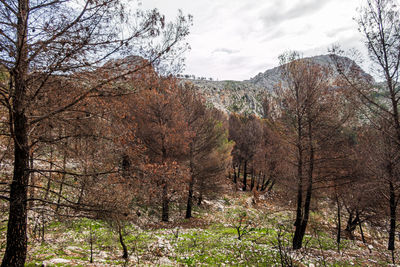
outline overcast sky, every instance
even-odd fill
[[[245,80],[278,65],[278,56],[287,50],[296,50],[302,52],[305,57],[327,53],[327,49],[334,44],[340,44],[343,49],[355,48],[362,50],[361,36],[353,19],[357,14],[356,8],[360,6],[362,0],[196,0],[142,0],[143,9],[157,8],[171,20],[177,15],[177,10],[181,9],[184,13],[194,15],[194,24],[188,39],[191,49],[186,55],[186,65],[185,74],[193,74],[221,80]]]

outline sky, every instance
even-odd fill
[[[173,20],[181,9],[183,13],[193,15],[193,26],[187,40],[191,48],[186,54],[186,66],[183,74],[193,74],[199,77],[211,77],[216,80],[246,80],[279,64],[278,56],[287,51],[299,51],[304,57],[325,54],[332,45],[340,45],[343,50],[356,49],[365,54],[361,35],[357,29],[357,24],[353,19],[357,14],[357,9],[363,1],[359,0],[196,0],[141,0],[142,9],[158,8],[168,19]]]

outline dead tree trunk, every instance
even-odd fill
[[[29,157],[28,124],[25,112],[25,102],[27,86],[25,81],[28,70],[28,45],[27,41],[29,2],[28,0],[20,0],[18,3],[18,19],[16,23],[17,44],[16,59],[19,64],[16,65],[11,74],[11,79],[14,83],[14,86],[10,85],[10,89],[12,101],[12,106],[10,112],[11,123],[10,124],[10,132],[14,140],[14,163],[13,176],[10,188],[10,194],[9,215],[7,231],[7,239],[6,248],[1,267],[16,266],[24,266],[26,258],[27,252],[27,199],[29,176]]]
[[[338,196],[336,192],[336,196],[337,212],[337,235],[336,240],[338,247],[338,251],[339,249],[339,245],[341,241],[341,210],[340,201]]]
[[[349,212],[349,216],[345,230],[344,229],[347,238],[351,240],[354,240],[354,231],[356,228],[358,224],[359,218],[358,212],[354,219],[353,218],[353,211],[347,211]]]
[[[123,234],[123,230],[121,226],[119,225],[118,224],[118,229],[119,239],[121,246],[123,250],[123,253],[122,258],[124,259],[128,259],[128,252],[127,247],[124,241]]]
[[[194,146],[190,145],[190,160],[189,164],[190,170],[190,175],[191,175],[189,183],[188,198],[187,203],[186,214],[185,218],[187,218],[187,219],[192,217],[193,193],[193,189],[195,180],[194,175],[193,154],[193,147]]]
[[[389,235],[388,246],[388,250],[394,251],[395,249],[395,240],[396,220],[396,202],[395,191],[393,183],[390,180],[389,185],[389,194],[390,214],[390,226]]]
[[[236,166],[233,164],[232,168],[233,166],[233,181],[236,185],[237,183],[237,177],[236,170]]]
[[[245,191],[246,191],[247,185],[247,161],[246,159],[244,163],[243,178],[243,186],[242,190]]]
[[[255,173],[254,168],[253,166],[251,173],[251,182],[250,191],[252,191],[255,185]]]
[[[295,234],[293,238],[293,249],[299,249],[302,247],[302,243],[306,230],[309,218],[310,207],[311,203],[312,191],[313,176],[314,170],[314,156],[313,133],[310,119],[308,122],[308,136],[309,156],[308,179],[306,194],[306,198],[304,204],[304,209],[302,206],[302,168],[302,164],[301,156],[302,158],[302,153],[299,154],[299,164],[298,168],[299,177],[298,194],[297,213],[295,225]],[[301,151],[301,145],[298,150]],[[300,145],[300,139],[299,142]]]
[[[168,192],[168,188],[167,183],[165,180],[164,183],[162,193],[162,221],[164,222],[168,222],[169,220],[169,205]]]

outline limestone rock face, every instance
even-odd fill
[[[273,95],[275,87],[282,82],[280,67],[275,67],[244,81],[216,81],[202,80],[184,79],[183,82],[193,83],[199,91],[206,99],[207,103],[227,113],[232,112],[254,114],[261,116],[263,115],[262,103],[265,96]],[[340,62],[342,70],[346,73],[351,71],[355,71],[366,79],[373,80],[372,76],[364,72],[355,62],[348,58],[337,56],[332,56],[337,57],[335,61]],[[332,81],[339,75],[333,59],[330,55],[321,55],[316,57],[305,58],[302,60],[310,60],[320,65],[331,69]]]

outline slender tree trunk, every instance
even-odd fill
[[[188,199],[187,202],[186,214],[185,218],[187,218],[187,219],[192,217],[193,196],[194,178],[192,177],[189,183]]]
[[[45,225],[46,221],[45,214],[45,209],[43,206],[41,209],[41,219],[42,217],[41,222],[41,242],[44,243],[45,241]]]
[[[128,259],[128,252],[127,247],[124,241],[123,236],[123,231],[121,226],[118,226],[118,230],[119,238],[120,243],[123,250],[123,253],[122,258],[124,259]]]
[[[237,179],[236,168],[234,164],[233,167],[233,181],[236,185],[237,183]]]
[[[388,246],[388,250],[394,251],[395,249],[395,241],[396,221],[396,203],[394,187],[393,183],[390,180],[389,185],[389,192],[390,212],[390,226],[389,235]]]
[[[350,240],[354,240],[354,233],[353,233],[356,228],[358,224],[359,217],[358,215],[358,211],[356,216],[353,220],[353,212],[351,211],[349,211],[349,216],[346,227],[344,231],[345,231],[346,235]]]
[[[304,237],[308,223],[310,210],[311,200],[312,194],[313,172],[314,174],[314,148],[312,143],[313,141],[312,130],[310,122],[309,124],[309,141],[310,153],[309,158],[308,179],[308,184],[306,193],[306,197],[304,207],[304,216],[302,219],[300,236],[301,240],[301,244]]]
[[[297,173],[298,185],[297,196],[297,200],[296,219],[294,224],[295,228],[295,231],[292,244],[294,250],[295,249],[300,249],[302,245],[301,229],[302,217],[302,199],[303,195],[302,174],[302,155],[300,147],[299,149],[298,168]]]
[[[303,196],[303,151],[302,140],[303,134],[301,114],[297,114],[297,151],[298,155],[297,162],[297,200],[296,217],[294,225],[295,227],[295,232],[293,238],[292,245],[293,249],[300,249],[302,245],[302,237],[300,236],[301,232],[301,225],[303,213],[302,214]],[[299,99],[298,95],[298,91],[296,89],[296,99]]]
[[[336,195],[337,211],[337,236],[336,241],[338,246],[338,250],[340,249],[339,245],[341,241],[341,208],[339,198],[337,194]]]
[[[240,159],[238,166],[237,175],[237,179],[241,180],[240,179],[241,165],[241,161]]]
[[[199,207],[202,203],[203,197],[202,191],[200,191],[200,193],[197,204]]]
[[[306,194],[306,198],[304,204],[304,211],[302,211],[302,179],[299,178],[298,191],[298,198],[297,213],[295,225],[295,234],[293,238],[293,249],[299,249],[302,247],[302,243],[306,230],[307,224],[308,224],[312,193],[312,189],[314,166],[314,156],[313,135],[311,121],[308,121],[308,131],[309,155],[308,181],[307,189]],[[299,177],[301,177],[299,174],[302,174],[301,166],[302,168],[302,161],[301,145],[298,145],[299,149],[299,160],[298,173]],[[297,143],[300,144],[300,138]]]
[[[358,222],[358,223],[362,239],[364,245],[365,243],[366,245],[366,242],[362,226],[362,223],[360,219]]]
[[[269,187],[268,186],[267,192],[271,192],[275,184],[275,180],[276,179],[272,180],[272,182]]]
[[[162,221],[164,222],[168,222],[169,220],[169,205],[168,192],[168,188],[167,183],[165,180],[164,182],[162,194]]]
[[[10,195],[9,216],[7,232],[7,240],[6,251],[2,263],[2,267],[15,266],[23,266],[26,260],[27,246],[27,237],[26,233],[27,225],[27,189],[29,173],[28,171],[29,165],[28,143],[27,136],[27,125],[25,115],[18,112],[14,112],[14,133],[15,137],[14,146],[15,152],[14,171],[13,178],[10,190]]]
[[[261,178],[261,171],[259,171],[259,173],[257,177],[257,185],[256,189],[258,192],[260,188]]]
[[[250,191],[252,191],[255,185],[255,173],[253,168],[252,167],[251,178],[251,182]]]
[[[244,163],[243,178],[243,189],[241,190],[246,191],[247,185],[247,161],[246,159]]]
[[[14,165],[13,176],[10,188],[9,219],[8,220],[6,248],[1,267],[24,266],[27,252],[27,199],[29,176],[29,158],[28,125],[25,113],[25,105],[26,89],[25,78],[28,71],[28,58],[27,31],[29,4],[29,0],[18,0],[17,27],[17,45],[16,58],[18,63],[13,70],[11,74],[14,84],[14,88],[10,88],[12,100],[12,109],[10,112],[10,131],[14,141]]]
[[[89,239],[90,243],[90,263],[93,263],[93,236],[92,223],[90,223],[90,241]]]
[[[264,191],[267,187],[269,184],[271,179],[270,178],[266,181],[265,182],[266,177],[265,173],[263,176],[262,185],[260,191]]]
[[[185,218],[187,218],[187,219],[192,217],[192,209],[193,189],[195,180],[194,179],[194,174],[193,155],[193,147],[191,143],[190,148],[190,153],[189,158],[190,156],[190,160],[189,164],[191,177],[190,176],[189,187],[187,205],[186,214]]]

